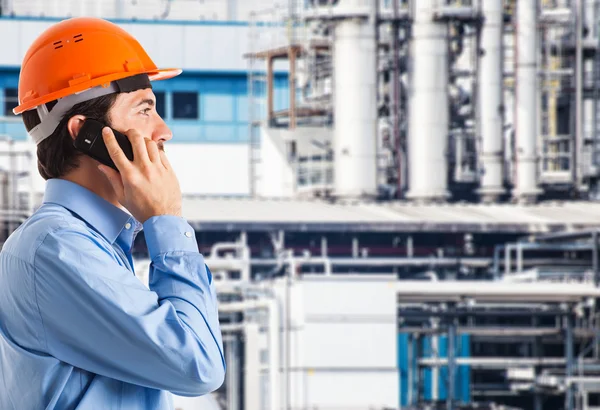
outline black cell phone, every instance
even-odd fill
[[[79,151],[89,156],[103,164],[109,166],[118,171],[116,166],[110,156],[108,152],[102,136],[102,130],[106,125],[96,120],[90,119],[86,119],[74,142],[74,147]],[[132,146],[127,136],[111,128],[115,136],[118,143],[129,160],[133,161],[133,151]]]

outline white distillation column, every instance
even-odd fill
[[[376,152],[377,146],[376,59],[375,25],[370,19],[356,18],[343,20],[337,23],[335,28],[334,59],[334,112],[335,120],[334,143],[334,164],[335,196],[352,197],[373,196],[377,194],[377,159]]]
[[[479,159],[482,169],[479,193],[484,202],[495,202],[504,191],[503,184],[503,115],[504,111],[503,98],[503,3],[498,0],[491,0],[481,2],[484,19],[481,35],[481,52],[479,56],[479,98],[481,141],[481,155]]]
[[[538,90],[537,71],[537,0],[517,1],[517,16],[516,39],[517,43],[516,90],[516,133],[515,137],[516,141],[516,165],[513,198],[522,202],[533,202],[540,192],[538,185],[537,121],[538,115],[537,104]]]
[[[588,30],[586,35],[583,39],[586,43],[590,42],[597,43],[598,36],[596,22],[596,7],[597,5],[595,0],[587,0],[582,4],[584,23]],[[593,141],[595,134],[598,130],[594,130],[594,118],[597,114],[594,113],[594,99],[588,97],[583,100],[583,141]],[[589,89],[593,89],[594,85],[595,62],[593,57],[584,59],[583,76],[584,78],[583,87]],[[582,171],[584,175],[589,173],[592,169],[589,167],[593,165],[593,159],[594,145],[588,145],[583,158]],[[596,126],[598,120],[596,117]]]
[[[118,18],[124,18],[125,16],[125,0],[115,0],[115,17]]]
[[[411,56],[409,106],[408,165],[408,198],[420,201],[442,200],[448,197],[447,178],[448,120],[449,116],[448,77],[447,27],[445,23],[433,21],[436,0],[416,0],[412,3],[414,8],[413,39],[411,45]]]
[[[3,9],[2,12],[3,15],[11,15],[14,11],[14,0],[2,0],[0,3]]]

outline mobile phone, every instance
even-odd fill
[[[108,152],[102,136],[102,130],[106,125],[96,120],[90,119],[86,119],[74,142],[74,147],[79,151],[89,156],[103,164],[109,166],[118,171],[116,166]],[[133,151],[132,146],[127,136],[111,128],[119,145],[129,160],[133,161]]]

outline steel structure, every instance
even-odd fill
[[[254,190],[258,196],[295,196],[307,193],[320,196],[402,198],[422,201],[464,199],[494,202],[510,199],[527,203],[550,197],[595,197],[598,175],[597,133],[598,69],[598,5],[596,0],[468,1],[396,1],[326,0],[300,3],[290,0],[287,11],[263,25],[258,17],[253,26],[265,36],[276,27],[287,27],[288,36],[277,36],[281,43],[274,49],[251,36],[251,79],[265,79],[266,94],[260,94],[271,104],[266,113],[254,115],[254,125],[262,130],[261,141],[282,140],[294,154],[279,159],[289,165],[287,190]],[[289,105],[279,111],[272,109],[273,58],[287,60],[290,89]],[[311,142],[312,133],[329,126],[331,133]],[[259,147],[255,157],[265,162],[274,154]],[[320,183],[305,183],[307,173]],[[284,137],[274,131],[283,128],[289,131]],[[301,127],[311,127],[311,133],[302,133]]]

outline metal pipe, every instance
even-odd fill
[[[593,244],[592,253],[593,262],[592,260],[593,267],[594,277],[594,282],[596,287],[600,286],[600,270],[598,258],[599,257],[598,253],[598,232],[594,231],[592,235]]]
[[[266,309],[268,313],[269,345],[269,384],[270,386],[269,409],[277,409],[281,407],[279,392],[277,388],[278,384],[279,366],[279,358],[280,350],[279,335],[280,325],[278,304],[276,298],[271,299],[251,300],[247,300],[240,302],[232,302],[219,304],[218,308],[220,312],[226,313],[239,312],[243,312],[249,310]]]
[[[480,66],[478,71],[479,79],[478,85],[481,132],[481,155],[480,159],[483,171],[481,178],[481,187],[478,192],[484,202],[495,202],[504,193],[503,182],[503,122],[504,118],[503,87],[503,17],[504,13],[502,1],[481,1],[482,13],[485,17],[481,31],[481,51],[479,55]]]
[[[538,134],[537,125],[537,57],[538,53],[537,42],[537,1],[517,1],[516,41],[517,49],[516,64],[516,135],[516,165],[517,169],[513,196],[516,200],[524,202],[533,202],[539,194],[537,172],[537,138]]]
[[[5,16],[10,16],[14,15],[14,0],[3,0],[2,5],[2,15]]]
[[[511,254],[512,248],[515,246],[512,244],[507,244],[505,247],[505,262],[504,266],[505,272],[504,272],[506,277],[510,274],[511,264],[510,257],[511,259]]]
[[[505,369],[514,367],[531,366],[564,366],[567,361],[563,358],[535,358],[513,357],[458,357],[453,360],[456,366],[466,365],[474,368]],[[437,359],[429,358],[421,358],[418,365],[426,367],[448,366],[448,358],[441,358]]]
[[[227,408],[231,410],[238,410],[238,394],[239,390],[238,383],[238,379],[239,373],[237,369],[239,358],[237,354],[237,338],[236,338],[226,342],[226,360],[228,368],[227,375],[227,380],[226,384],[227,388]]]
[[[125,7],[124,0],[115,0],[115,15],[117,19],[121,19],[125,18]],[[170,3],[170,1],[167,2]],[[170,6],[170,4],[167,5]]]
[[[408,389],[407,400],[408,404],[410,405],[414,404],[413,391],[413,339],[412,341],[413,335],[411,334],[408,335],[407,358],[407,368],[408,366],[407,373],[407,380],[408,386],[407,391]]]
[[[432,300],[455,300],[460,303],[466,296],[478,301],[501,301],[505,302],[514,301],[521,302],[525,300],[533,302],[546,301],[544,302],[577,301],[583,299],[600,297],[600,289],[585,284],[573,283],[523,283],[518,286],[510,283],[475,281],[449,281],[433,282],[413,281],[408,280],[395,282],[397,296],[404,301],[411,301],[416,300],[422,302]]]
[[[430,321],[431,321],[432,329],[436,333],[431,337],[431,341],[432,357],[439,358],[439,342],[440,338],[437,332],[439,332],[439,318],[431,318]],[[432,383],[431,381],[432,401],[436,402],[439,398],[439,376],[440,370],[438,367],[434,367],[431,371]]]
[[[403,318],[414,318],[427,319],[433,317],[445,318],[452,317],[498,317],[498,315],[521,317],[529,317],[536,316],[553,317],[558,315],[563,312],[558,309],[552,309],[539,311],[515,310],[510,310],[506,309],[502,311],[475,311],[467,309],[461,309],[463,310],[445,311],[422,311],[400,310],[399,315]]]
[[[451,319],[448,327],[447,346],[448,379],[448,387],[446,404],[447,410],[452,410],[453,408],[454,397],[455,371],[456,365],[455,348],[454,348],[456,333],[456,327],[454,321],[456,319]]]
[[[404,165],[402,161],[402,146],[400,138],[400,73],[399,61],[400,57],[399,28],[399,0],[393,0],[392,4],[393,10],[393,20],[391,25],[392,47],[392,72],[390,80],[392,88],[391,108],[392,120],[392,135],[397,161],[396,163],[398,167],[397,198],[401,197],[404,191],[403,180],[403,174],[402,170]]]
[[[559,241],[585,239],[589,237],[591,238],[594,232],[598,232],[597,228],[590,230],[580,230],[573,232],[559,232],[555,233],[536,236],[535,239],[536,242]]]
[[[583,67],[584,63],[583,58],[583,4],[584,0],[577,0],[573,3],[576,8],[575,29],[575,145],[572,151],[572,164],[571,168],[573,181],[574,185],[577,189],[581,189],[582,177],[582,166],[581,161],[585,137],[583,131]]]
[[[494,280],[498,280],[500,276],[500,252],[506,249],[504,245],[495,245],[494,249],[493,264],[493,278]]]
[[[565,315],[566,328],[565,329],[565,355],[566,375],[567,379],[571,378],[572,376],[574,364],[573,339],[573,324],[572,319],[570,315]],[[573,410],[574,390],[574,386],[570,384],[567,387],[565,398],[565,410]]]
[[[312,257],[308,258],[296,257],[294,259],[305,265],[320,264],[329,263],[333,266],[413,266],[457,266],[461,265],[475,267],[488,267],[492,258],[483,258],[437,257],[401,257],[397,258],[391,257],[375,257],[354,259],[352,258],[330,258]],[[261,259],[259,260],[252,260],[250,264],[258,266],[277,265],[277,259]]]
[[[247,323],[245,327],[244,349],[244,366],[241,368],[244,373],[244,409],[259,409],[261,405],[261,377],[260,373],[261,361],[260,355],[261,351],[259,323]]]
[[[283,329],[284,339],[283,347],[284,345],[284,372],[285,388],[283,396],[284,398],[284,410],[291,410],[291,393],[292,389],[290,373],[291,363],[291,281],[295,274],[295,269],[290,274],[286,275],[285,280],[285,324]]]
[[[541,351],[543,347],[541,340],[541,335],[537,334],[533,341],[532,352],[533,356],[537,357],[541,356]],[[533,397],[534,405],[534,410],[542,410],[542,398],[540,392],[535,388]],[[537,330],[538,323],[539,321],[537,317],[532,317],[532,323],[533,327]],[[533,366],[535,379],[539,376],[540,370],[538,366]],[[557,332],[560,329],[556,329]],[[551,328],[547,330],[552,330]]]

